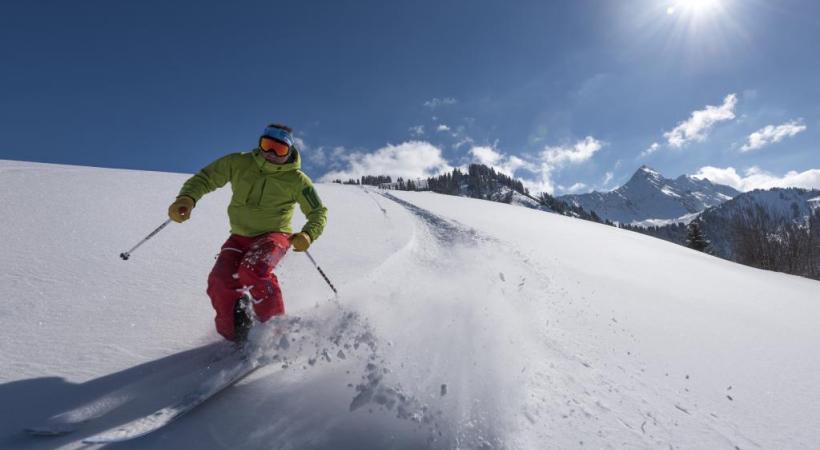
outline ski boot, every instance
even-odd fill
[[[234,319],[235,343],[240,347],[244,345],[247,340],[249,332],[253,324],[253,319],[250,310],[250,299],[246,296],[242,296],[236,303],[234,309]]]

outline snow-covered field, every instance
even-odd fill
[[[385,192],[353,186],[317,185],[330,212],[327,230],[310,250],[340,290],[338,302],[304,255],[288,254],[278,270],[289,316],[257,328],[254,338],[262,344],[276,330],[286,329],[290,345],[267,350],[284,361],[265,367],[161,431],[111,448],[281,449],[488,448],[534,449],[601,448],[795,449],[820,447],[820,282],[748,268],[635,233],[521,207],[427,193]],[[123,262],[117,257],[160,224],[185,175],[0,161],[0,293],[0,448],[86,448],[81,439],[164,406],[196,381],[210,360],[230,348],[215,334],[205,283],[215,255],[227,234],[227,189],[203,198],[186,224],[172,224]],[[22,430],[54,419],[91,419],[72,434],[49,438],[28,436]]]

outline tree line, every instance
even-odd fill
[[[537,196],[533,196],[525,186],[522,181],[497,171],[493,168],[482,164],[470,164],[466,172],[456,168],[449,172],[437,176],[416,180],[405,180],[399,176],[394,182],[390,176],[363,176],[358,179],[351,179],[344,181],[337,179],[334,183],[377,186],[388,189],[411,191],[432,191],[440,194],[466,196],[473,198],[489,200],[505,203],[510,203],[515,192],[534,201],[543,208],[560,214],[610,225],[615,225],[607,220],[603,220],[594,212],[588,212],[581,207],[558,199],[547,193],[541,193]],[[505,194],[500,194],[503,187],[508,188]]]
[[[794,216],[790,218],[776,214],[760,204],[751,204],[735,211],[726,219],[713,218],[709,219],[699,218],[688,224],[679,223],[662,226],[640,227],[622,224],[618,227],[669,241],[742,264],[762,269],[776,271],[820,280],[820,209],[815,209],[811,214],[804,218]],[[722,242],[715,242],[708,236],[707,229],[712,230]]]
[[[333,180],[333,183],[352,185],[367,185],[378,186],[382,184],[387,184],[392,183],[392,178],[389,176],[380,175],[382,176],[374,176],[366,175],[368,176],[363,176],[359,179],[349,179],[345,181],[338,179]]]
[[[773,214],[761,205],[751,205],[733,216],[730,222],[732,233],[732,245],[734,256],[737,262],[755,267],[808,277],[820,280],[820,209],[814,210],[805,221],[786,220]]]

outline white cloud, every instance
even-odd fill
[[[516,156],[509,156],[509,157],[505,166],[503,166],[507,168],[506,173],[511,176],[514,172],[520,168],[530,169],[530,168],[534,167],[532,164]]]
[[[528,178],[521,177],[522,184],[531,192],[536,193],[545,192],[552,193],[557,189],[552,176],[556,171],[568,165],[575,165],[583,163],[592,158],[594,154],[602,148],[604,143],[593,137],[589,136],[570,146],[548,146],[535,158],[524,156],[507,155],[491,146],[473,146],[470,151],[474,161],[487,166],[492,167],[501,173],[512,176],[519,170],[524,170],[534,175]],[[559,190],[566,192],[578,192],[589,188],[585,183],[576,183],[569,187],[557,186]],[[615,175],[608,172],[609,179]]]
[[[462,146],[468,144],[473,144],[474,140],[468,136],[466,136],[460,140],[454,144],[453,144],[452,148],[457,149],[458,149]],[[452,136],[456,137],[459,135],[455,134]]]
[[[596,152],[602,148],[603,143],[588,135],[584,140],[578,142],[571,147],[560,146],[556,147],[546,147],[541,154],[541,158],[544,162],[553,167],[568,164],[576,164],[584,162],[590,159]]]
[[[681,148],[693,141],[701,141],[705,140],[708,134],[716,123],[734,119],[736,117],[734,111],[737,102],[737,98],[736,94],[730,94],[725,97],[722,106],[716,106],[708,105],[702,110],[697,110],[693,112],[688,120],[681,122],[671,131],[663,134],[664,138],[666,138],[669,146],[673,148]]]
[[[304,140],[302,138],[298,137],[294,137],[294,142],[297,148],[303,150],[307,149],[308,147]]]
[[[437,131],[439,132],[443,132],[450,131],[450,127],[445,124],[441,124],[437,127]]]
[[[820,189],[820,169],[810,169],[803,172],[791,171],[782,176],[778,176],[765,171],[757,167],[752,167],[746,170],[742,176],[733,167],[721,168],[710,166],[703,167],[693,176],[697,178],[706,178],[715,183],[728,185],[744,192],[756,189],[767,189],[775,187],[797,187],[813,189]]]
[[[645,157],[650,155],[654,153],[660,149],[660,144],[657,142],[653,142],[648,148],[641,153],[640,157]]]
[[[535,175],[533,178],[522,178],[521,180],[525,187],[534,193],[543,192],[553,193],[556,189],[553,177],[555,171],[565,166],[579,164],[588,161],[598,151],[603,147],[604,143],[593,137],[589,136],[570,146],[546,146],[537,159],[507,155],[490,146],[473,146],[470,151],[474,161],[494,168],[501,173],[512,176],[519,170],[525,170]],[[575,192],[588,188],[584,183],[576,183],[570,187],[558,186],[560,190],[568,192]]]
[[[591,136],[587,136],[586,138],[577,142],[571,146],[547,146],[540,154],[540,160],[539,164],[529,164],[523,168],[528,170],[537,174],[536,180],[522,180],[527,188],[533,192],[547,192],[551,194],[555,192],[555,185],[553,179],[553,175],[555,171],[567,165],[584,163],[593,157],[593,155],[603,147],[604,143]]]
[[[343,146],[338,146],[331,149],[324,147],[320,147],[305,151],[305,147],[298,147],[302,152],[301,154],[303,158],[307,158],[311,162],[320,166],[324,166],[333,168],[339,166],[339,162],[343,159],[340,157],[348,152]]]
[[[479,146],[471,148],[470,152],[476,162],[493,168],[499,172],[512,177],[517,170],[523,168],[533,170],[536,166],[514,155],[504,155],[493,148],[488,146]]]
[[[522,179],[522,183],[526,189],[533,193],[537,193],[546,192],[552,194],[555,192],[555,186],[553,181],[551,172],[541,172],[539,177],[535,179]]]
[[[746,152],[759,149],[767,145],[779,142],[787,137],[792,137],[807,129],[800,119],[779,125],[769,125],[748,135],[747,143],[741,147],[741,152]]]
[[[492,148],[484,146],[482,147],[473,147],[470,152],[474,158],[478,163],[490,166],[497,164],[502,158],[501,154]]]
[[[441,106],[446,106],[455,104],[457,101],[456,99],[448,97],[443,98],[434,98],[430,100],[424,102],[424,106],[431,109],[435,109]]]
[[[418,137],[418,136],[422,136],[424,133],[424,126],[422,125],[416,125],[418,126],[413,126],[409,128],[411,135]]]
[[[581,182],[577,182],[569,187],[559,186],[559,190],[561,190],[563,194],[574,194],[582,191],[587,190],[587,185]]]
[[[347,168],[326,173],[320,180],[327,182],[337,179],[346,180],[352,178],[359,178],[364,175],[387,175],[409,179],[424,178],[436,175],[451,170],[451,166],[443,157],[440,149],[427,142],[419,141],[410,141],[397,145],[388,145],[371,153],[353,152],[341,156],[346,164]]]
[[[610,171],[605,173],[605,176],[603,181],[602,184],[604,187],[608,185],[614,178],[614,173]]]

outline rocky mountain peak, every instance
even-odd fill
[[[626,184],[611,192],[562,196],[561,198],[588,211],[594,211],[602,218],[622,223],[635,223],[651,220],[674,220],[699,212],[710,206],[719,204],[739,194],[739,192],[728,186],[714,184],[707,180],[686,175],[682,175],[675,179],[667,179],[658,171],[646,165],[642,165],[632,176]]]

